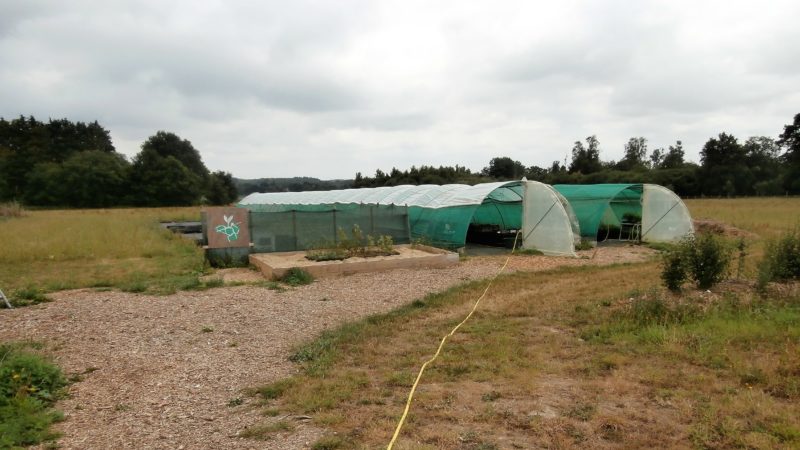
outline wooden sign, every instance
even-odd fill
[[[208,248],[221,248],[246,247],[250,246],[249,225],[248,220],[249,212],[246,208],[226,207],[209,207],[204,210],[205,214]]]

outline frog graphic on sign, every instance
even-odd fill
[[[222,215],[226,223],[225,225],[220,225],[216,226],[215,231],[223,234],[227,237],[227,241],[230,242],[238,240],[240,228],[238,223],[233,223],[233,216]]]

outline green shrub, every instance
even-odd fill
[[[764,258],[759,267],[759,276],[758,283],[760,288],[765,287],[767,282],[772,281],[784,281],[800,279],[800,229],[796,228],[785,233],[776,240],[768,243],[765,250]]]
[[[584,250],[589,250],[593,248],[594,248],[590,240],[582,239],[579,244],[575,246],[575,249],[579,251]]]
[[[307,285],[314,281],[314,278],[311,274],[304,270],[296,267],[290,268],[287,273],[279,280],[289,285],[294,286]]]
[[[683,246],[685,254],[687,268],[690,275],[700,289],[707,289],[726,278],[730,261],[731,249],[727,247],[724,241],[715,235],[708,233],[691,237],[685,241]]]
[[[687,276],[683,253],[679,250],[673,250],[665,253],[662,260],[662,270],[661,277],[666,287],[670,290],[674,292],[680,291],[681,287],[686,280]]]
[[[32,445],[57,436],[48,430],[50,424],[63,418],[61,413],[49,409],[67,383],[60,369],[37,355],[20,350],[18,346],[0,345],[0,448],[11,448],[24,445]]]

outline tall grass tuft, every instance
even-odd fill
[[[15,201],[0,203],[0,218],[23,217],[26,213],[24,209],[21,204]]]
[[[768,243],[765,250],[764,258],[759,268],[758,287],[763,290],[768,282],[773,281],[784,281],[800,279],[800,228],[795,227],[794,229],[786,232],[775,240]]]

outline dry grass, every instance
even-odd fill
[[[790,228],[800,223],[800,197],[767,197],[763,198],[717,199],[691,199],[685,201],[693,217],[698,219],[709,218],[752,232],[764,238],[774,237],[782,231]]]
[[[136,290],[142,287],[156,286],[167,291],[172,290],[196,277],[203,269],[203,255],[195,245],[158,227],[158,220],[199,220],[198,208],[163,208],[150,209],[29,211],[25,216],[0,222],[0,285],[6,292],[32,286],[49,291],[68,288],[116,286]]]
[[[5,202],[0,204],[0,219],[7,218],[20,217],[25,216],[26,212],[22,206],[22,205],[17,202]]]
[[[424,376],[397,448],[415,448],[648,447],[772,448],[800,446],[800,303],[796,289],[764,300],[754,295],[746,283],[725,283],[713,293],[697,291],[682,299],[659,289],[659,264],[652,262],[642,264],[561,269],[545,273],[521,273],[500,277],[476,316],[449,341],[444,353]],[[336,433],[338,448],[377,448],[387,445],[402,410],[410,386],[421,363],[433,353],[440,337],[464,316],[485,285],[474,283],[421,300],[395,312],[339,328],[300,348],[295,359],[304,367],[301,375],[261,389],[266,408],[285,414],[309,414],[316,424]],[[745,200],[700,200],[691,205],[694,214],[725,221],[767,237],[793,226],[800,204],[796,199],[769,199],[764,202]],[[771,224],[738,216],[736,202],[757,218],[781,217]],[[714,217],[720,207],[727,212],[721,217]]]

